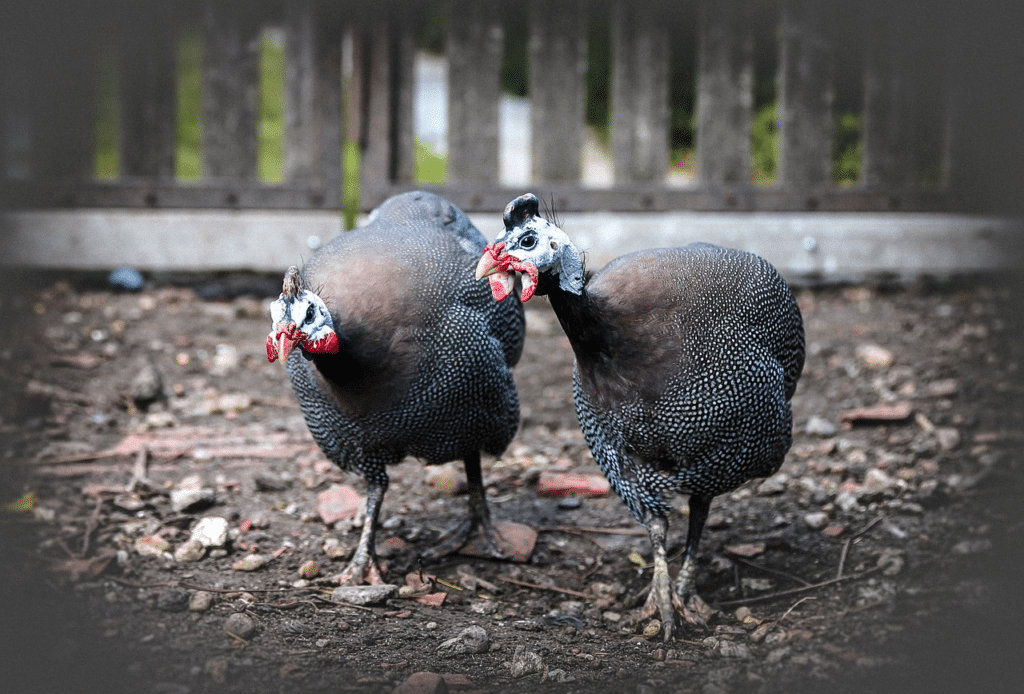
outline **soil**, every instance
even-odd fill
[[[1011,290],[994,281],[891,287],[799,288],[808,344],[807,364],[794,399],[795,441],[780,474],[716,498],[699,556],[698,590],[716,612],[705,628],[685,626],[666,644],[650,622],[632,619],[650,578],[648,539],[617,497],[540,496],[539,474],[599,474],[576,424],[571,395],[571,350],[546,302],[529,303],[527,347],[516,373],[523,414],[520,432],[501,460],[484,460],[491,515],[538,530],[533,556],[523,564],[456,555],[428,564],[418,557],[465,512],[465,495],[450,493],[457,462],[440,475],[410,459],[392,469],[378,541],[388,580],[406,588],[383,604],[357,607],[332,602],[329,576],[341,569],[359,534],[359,517],[327,527],[318,511],[318,495],[337,484],[365,491],[362,479],[328,465],[311,440],[280,364],[266,363],[267,306],[281,280],[253,275],[154,277],[138,294],[113,290],[97,277],[43,275],[17,280],[4,298],[0,419],[3,627],[0,685],[7,692],[392,692],[420,670],[443,674],[451,692],[1007,691],[1023,674],[1021,651],[1021,491],[1020,333]],[[172,558],[200,517],[227,519],[228,546],[189,563]],[[175,512],[170,498],[191,476],[216,495],[209,507]],[[473,624],[486,630],[486,652],[445,655],[438,647]],[[685,536],[685,496],[672,523],[670,554],[677,556]],[[257,553],[268,561],[254,572],[232,569],[238,560]],[[147,557],[138,549],[155,536],[167,541],[168,551]],[[332,559],[322,549],[327,538],[340,540],[341,557]],[[303,580],[299,569],[312,560],[320,575]],[[213,598],[208,606],[189,604],[199,592]]]

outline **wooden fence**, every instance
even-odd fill
[[[532,139],[520,144],[532,157],[532,188],[563,210],[662,211],[977,211],[979,206],[969,152],[970,108],[959,98],[966,82],[951,3],[937,3],[927,25],[897,2],[804,0],[708,0],[671,3],[583,0],[532,0],[524,25],[503,22],[510,5],[484,0],[452,0],[444,6],[448,84],[447,181],[429,186],[416,183],[413,107],[415,42],[432,2],[168,0],[162,3],[104,0],[71,3],[39,0],[14,10],[0,29],[0,180],[4,205],[22,208],[110,207],[117,208],[338,209],[343,202],[343,143],[356,140],[361,153],[360,206],[365,211],[395,192],[416,187],[435,189],[469,211],[497,211],[522,190],[499,183],[499,103],[503,39],[509,30],[528,33]],[[610,109],[608,128],[615,180],[609,188],[581,185],[588,56],[588,20],[606,16],[610,22]],[[285,39],[284,182],[270,184],[258,180],[259,31],[268,26],[280,27]],[[184,28],[202,27],[202,179],[186,182],[175,179],[176,121],[175,45]],[[670,108],[673,53],[692,50],[696,93],[696,180],[685,186],[668,185]],[[113,43],[119,51],[120,177],[98,181],[93,174],[95,71],[99,49]],[[753,182],[750,148],[756,71],[766,58],[778,70],[778,173],[770,186]],[[832,175],[837,93],[852,86],[859,99],[861,176],[853,186],[837,186]],[[755,36],[773,36],[771,45],[755,45]]]

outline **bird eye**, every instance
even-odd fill
[[[537,240],[535,236],[527,236],[520,240],[520,247],[528,250],[533,248],[536,244]]]
[[[312,322],[315,316],[315,312],[314,308],[311,304],[307,309],[305,317],[305,322],[307,323]]]

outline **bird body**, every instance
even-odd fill
[[[518,301],[502,307],[489,299],[486,288],[472,280],[472,266],[486,242],[460,209],[434,194],[415,192],[393,197],[378,207],[366,227],[337,236],[306,263],[295,289],[286,275],[285,291],[272,308],[275,326],[268,339],[268,358],[286,357],[289,375],[310,432],[324,454],[343,469],[360,472],[368,482],[367,529],[351,565],[340,577],[344,581],[379,580],[373,553],[373,532],[380,503],[388,484],[386,467],[411,454],[431,464],[464,459],[470,484],[471,519],[451,542],[462,542],[478,524],[492,534],[480,476],[480,450],[500,456],[518,428],[519,406],[511,370],[521,354],[524,331],[522,308]],[[324,307],[335,336],[335,352],[288,348],[303,344],[304,317],[316,317],[318,300]]]
[[[538,215],[537,197],[527,194],[511,202],[505,211],[505,231],[489,246],[477,266],[477,277],[489,277],[494,298],[508,296],[512,272],[528,273],[523,293],[547,295],[575,353],[573,388],[579,422],[596,462],[634,517],[647,528],[655,551],[654,574],[650,595],[642,616],[660,612],[667,640],[672,633],[673,607],[694,623],[708,612],[694,591],[694,557],[713,497],[733,489],[749,479],[771,475],[780,467],[793,439],[790,402],[804,362],[804,337],[800,310],[782,276],[766,261],[754,254],[700,243],[678,248],[647,249],[619,257],[588,280],[583,274],[581,256],[562,231]],[[665,497],[678,493],[689,495],[690,517],[684,561],[672,592],[665,551],[669,505]]]

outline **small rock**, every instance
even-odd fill
[[[212,505],[215,501],[215,495],[214,490],[203,486],[201,478],[195,475],[191,475],[180,480],[176,488],[169,493],[171,506],[174,511],[184,513],[197,511]]]
[[[857,490],[856,495],[859,502],[863,504],[894,497],[907,484],[903,481],[890,476],[878,468],[871,468],[866,473],[863,485]]]
[[[651,619],[645,626],[642,633],[643,638],[648,639],[652,639],[662,632],[662,622],[658,619]]]
[[[331,601],[340,602],[362,606],[382,604],[388,599],[397,595],[399,587],[393,584],[341,586],[334,589],[331,594]]]
[[[532,554],[536,543],[537,531],[526,525],[509,521],[498,521],[493,524],[497,537],[498,549],[508,556],[510,561],[518,563],[528,562]],[[477,533],[459,550],[460,554],[468,556],[489,556],[481,534]]]
[[[209,373],[215,376],[225,376],[237,368],[240,362],[240,354],[238,348],[230,344],[223,343],[216,346],[216,351],[211,362]]]
[[[285,479],[279,477],[263,474],[258,474],[254,479],[255,489],[260,492],[277,492],[284,491],[290,488],[292,483],[291,480]]]
[[[356,518],[363,500],[363,499],[355,489],[347,485],[333,484],[317,496],[317,511],[325,524],[332,525],[340,520]]]
[[[319,575],[319,567],[315,560],[310,560],[301,565],[297,574],[304,579],[311,579]]]
[[[891,351],[875,344],[860,344],[855,349],[855,356],[858,362],[867,368],[876,370],[887,369],[893,364],[894,356]]]
[[[244,571],[248,572],[255,571],[265,566],[268,562],[267,558],[259,554],[250,554],[235,562],[231,568],[236,571]]]
[[[244,640],[250,640],[256,631],[256,624],[254,619],[244,612],[237,612],[229,616],[225,622],[225,631]]]
[[[952,554],[965,555],[975,554],[988,551],[992,548],[992,542],[988,539],[983,539],[964,540],[957,543],[952,547]]]
[[[511,674],[513,678],[518,679],[533,674],[543,672],[544,668],[544,664],[540,655],[532,651],[528,651],[524,646],[517,646],[513,655],[510,665]]]
[[[174,550],[174,560],[179,563],[188,563],[200,561],[206,555],[206,549],[200,541],[195,539],[190,539]]]
[[[812,436],[818,436],[824,438],[835,436],[838,431],[838,427],[831,422],[817,415],[812,415],[805,426],[805,433]]]
[[[351,553],[352,549],[341,543],[337,538],[329,537],[324,541],[322,549],[324,554],[330,559],[344,559]]]
[[[228,537],[228,522],[225,518],[219,517],[206,517],[199,520],[192,530],[190,539],[198,541],[206,548],[217,547],[222,547],[226,545]]]
[[[137,408],[144,410],[157,401],[165,398],[163,379],[161,373],[153,364],[146,363],[131,381],[129,388],[129,395]]]
[[[959,445],[961,438],[959,430],[952,427],[936,427],[933,433],[941,449],[948,452],[954,449]]]
[[[824,512],[811,512],[803,515],[803,521],[808,528],[812,530],[821,530],[829,523],[829,515]]]
[[[726,640],[719,640],[717,648],[718,653],[723,657],[730,658],[749,658],[751,654],[749,646],[745,643]]]
[[[545,678],[549,681],[559,683],[567,683],[575,681],[576,678],[561,668],[557,668],[548,671]]]
[[[573,474],[542,471],[538,479],[537,492],[538,496],[567,496],[596,497],[607,496],[610,492],[610,483],[603,475],[589,474]]]
[[[464,471],[459,463],[445,463],[428,469],[425,480],[428,485],[440,492],[449,496],[454,496],[465,493],[468,487]]]
[[[188,610],[192,612],[206,612],[212,605],[214,597],[213,594],[207,591],[194,591],[190,597],[188,605]]]
[[[155,536],[149,536],[137,538],[134,543],[134,547],[137,553],[142,556],[151,557],[157,557],[162,556],[171,551],[171,545],[167,540],[162,537],[154,535]]]
[[[490,637],[486,630],[479,626],[474,625],[466,628],[456,636],[446,640],[437,647],[437,654],[441,657],[449,657],[466,654],[486,653],[490,647]]]
[[[784,473],[779,473],[766,479],[758,486],[757,491],[759,495],[766,496],[771,496],[783,494],[786,490],[789,477]]]
[[[395,688],[393,694],[448,694],[449,690],[444,678],[438,674],[430,672],[420,671],[412,674]]]
[[[842,490],[836,494],[835,501],[834,500],[835,505],[845,512],[849,512],[860,509],[860,504],[857,497],[851,492],[847,490]]]
[[[944,379],[932,382],[927,385],[927,394],[932,397],[939,398],[947,398],[955,396],[959,391],[959,385],[956,379]]]
[[[188,591],[180,588],[172,588],[158,594],[156,604],[158,609],[165,611],[174,612],[183,611],[187,609],[190,599],[190,595]]]

